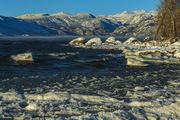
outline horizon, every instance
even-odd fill
[[[27,1],[21,0],[14,0],[13,2],[10,0],[1,0],[4,2],[1,2],[0,7],[0,15],[5,16],[11,16],[15,17],[20,16],[26,14],[39,14],[43,13],[48,14],[53,14],[61,12],[63,12],[67,13],[71,15],[75,15],[79,13],[90,13],[96,16],[103,15],[111,15],[124,12],[125,11],[130,12],[140,10],[144,10],[148,12],[151,11],[156,11],[158,3],[158,0],[151,0],[145,1],[141,0],[133,1],[129,0],[123,1],[116,0],[106,1],[100,2],[102,1],[91,0],[92,2],[87,4],[87,1],[83,0],[79,0],[75,3],[72,4],[73,1],[72,0],[66,1],[68,0],[63,0],[61,1],[55,0],[52,2],[51,2],[48,0],[25,0]]]

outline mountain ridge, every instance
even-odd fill
[[[110,35],[114,36],[123,35],[132,35],[137,36],[146,35],[150,36],[153,35],[154,30],[155,26],[155,19],[156,13],[154,12],[147,12],[140,10],[142,11],[124,12],[118,14],[103,16],[102,15],[96,16],[92,14],[88,13],[79,13],[75,15],[71,15],[63,12],[52,14],[41,13],[37,14],[27,14],[19,16],[13,19],[12,22],[14,19],[14,24],[11,26],[16,26],[16,28],[11,27],[11,30],[21,29],[22,24],[19,23],[20,21],[24,24],[26,23],[28,27],[24,26],[26,31],[22,30],[23,31],[19,30],[19,33],[16,35],[21,35],[25,34],[30,35],[45,35],[46,31],[48,35],[74,35],[87,36],[92,35],[99,36]],[[7,34],[6,32],[2,33],[3,32],[1,29],[0,33],[4,35],[11,35],[9,34],[7,29]],[[2,20],[0,20],[0,27],[2,28],[1,24]],[[5,17],[10,19],[9,20],[14,17]],[[15,25],[17,21],[18,25],[19,24],[19,26]],[[39,32],[33,32],[38,30],[37,29],[39,29]],[[8,30],[8,28],[4,26],[6,31],[7,28]],[[29,25],[32,24],[31,28]],[[36,28],[34,31],[33,27]],[[41,27],[42,29],[41,31],[40,29]],[[28,29],[29,26],[29,31]]]

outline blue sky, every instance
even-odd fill
[[[142,10],[143,9],[147,11],[154,10],[156,10],[158,0],[0,0],[0,15],[12,16],[16,16],[28,13],[47,13],[66,12],[71,14],[82,13],[86,12],[91,13],[95,15],[105,15],[118,13],[124,11]]]

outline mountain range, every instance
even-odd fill
[[[131,12],[125,12],[113,15],[109,15],[105,16],[103,15],[99,16],[95,16],[91,14],[87,13],[80,13],[76,15],[71,15],[62,12],[50,15],[51,14],[28,14],[16,17],[10,17],[0,16],[0,36],[12,36],[16,35],[25,36],[39,36],[62,35],[72,35],[89,36],[93,35],[98,36],[109,36],[111,35],[116,36],[125,35],[142,36],[146,35],[150,36],[153,35],[155,28],[155,22],[156,12],[150,11],[152,12],[138,11],[135,11]]]

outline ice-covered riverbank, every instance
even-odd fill
[[[34,93],[36,94],[25,93],[23,94],[13,91],[2,93],[0,93],[1,100],[0,105],[1,110],[0,118],[3,119],[35,119],[65,119],[69,120],[72,119],[77,120],[81,120],[94,119],[92,120],[101,119],[113,120],[140,119],[156,120],[161,119],[180,119],[180,86],[179,81],[169,81],[167,85],[161,86],[161,87],[153,85],[145,86],[137,86],[131,90],[130,88],[127,92],[126,95],[119,99],[108,96],[108,93],[104,93],[104,96],[73,94],[69,92],[58,92],[50,91],[46,93]]]
[[[132,66],[147,66],[151,64],[180,64],[180,40],[179,40],[174,41],[174,43],[170,43],[168,40],[160,41],[150,40],[146,39],[145,41],[140,41],[133,37],[129,38],[129,39],[122,43],[114,38],[115,37],[109,37],[103,44],[100,38],[93,38],[89,40],[89,41],[85,43],[85,38],[81,37],[82,38],[79,38],[72,40],[69,44],[76,47],[89,48],[96,49],[115,50],[121,50],[127,60],[127,65]]]

